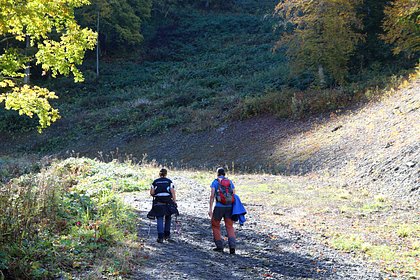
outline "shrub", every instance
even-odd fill
[[[311,89],[304,91],[300,91],[292,89],[286,89],[282,91],[271,91],[261,96],[251,97],[246,97],[241,101],[236,109],[232,114],[232,117],[247,118],[263,114],[271,114],[281,118],[292,117],[298,118],[315,114],[329,112],[343,107],[348,104],[352,98],[350,94],[341,89],[327,89],[319,90]]]
[[[271,114],[275,115],[279,117],[287,117],[292,115],[292,109],[291,105],[292,97],[291,91],[285,90],[287,91],[271,91],[261,96],[247,97],[240,101],[238,107],[232,114],[233,117],[238,117],[243,119],[263,114]]]
[[[55,162],[49,167],[36,174],[31,173],[12,180],[5,184],[0,185],[0,251],[1,257],[0,270],[7,278],[36,279],[54,278],[60,275],[72,274],[74,269],[81,270],[89,270],[94,264],[97,258],[101,259],[109,248],[125,246],[124,242],[136,239],[136,216],[133,210],[125,205],[117,194],[122,191],[139,189],[148,187],[150,182],[146,173],[132,165],[113,162],[107,164],[88,159],[71,159]],[[114,271],[119,266],[113,266]]]

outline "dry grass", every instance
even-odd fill
[[[420,239],[420,220],[419,213],[414,209],[407,208],[402,204],[382,195],[374,195],[367,190],[363,191],[357,190],[353,191],[351,187],[341,188],[312,182],[311,178],[293,177],[295,178],[254,176],[251,180],[248,176],[239,176],[238,181],[242,200],[265,205],[269,210],[265,218],[278,225],[285,224],[293,225],[297,229],[313,233],[321,240],[331,246],[374,262],[389,273],[405,277],[420,277],[419,262],[420,252],[418,246]]]

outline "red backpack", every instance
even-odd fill
[[[216,201],[226,205],[233,204],[235,200],[234,197],[232,185],[230,180],[226,178],[218,178],[218,186],[215,191],[216,191]]]

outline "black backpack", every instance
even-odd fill
[[[164,178],[159,178],[161,179],[158,179],[153,182],[153,186],[157,187],[155,189],[155,191],[154,198],[156,202],[162,202],[167,203],[171,201],[172,201],[172,194],[169,189],[172,183],[172,181],[168,179]],[[156,195],[160,193],[167,193],[170,195],[166,196],[158,196]]]

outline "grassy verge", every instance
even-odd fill
[[[305,180],[299,179],[289,179],[267,176],[264,181],[257,177],[249,177],[239,176],[238,181],[241,191],[242,200],[269,206],[272,211],[268,212],[266,219],[279,224],[289,224],[301,230],[313,233],[326,243],[336,249],[347,252],[375,263],[388,273],[409,279],[417,279],[420,275],[420,219],[416,210],[405,206],[402,202],[393,201],[384,195],[374,195],[366,190],[352,190],[348,187],[342,188],[314,185]]]
[[[140,245],[137,241],[137,216],[133,209],[124,204],[119,196],[121,192],[134,191],[148,188],[152,178],[146,169],[128,162],[123,164],[115,162],[105,163],[88,159],[69,158],[63,161],[57,161],[35,173],[28,173],[0,185],[0,265],[0,270],[7,279],[47,279],[59,277],[63,279],[97,279],[105,277],[110,278],[129,273],[142,258],[138,256]],[[8,173],[7,169],[2,167],[3,173]]]

